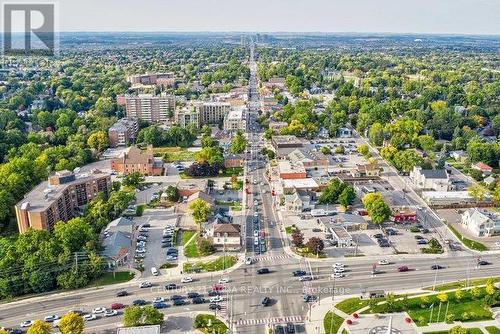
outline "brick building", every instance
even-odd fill
[[[134,172],[138,172],[146,176],[157,175],[161,175],[163,171],[163,163],[161,158],[155,158],[153,154],[153,148],[150,144],[144,152],[136,146],[131,146],[121,153],[119,157],[111,160],[111,168],[120,174],[129,174]]]

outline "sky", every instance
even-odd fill
[[[301,32],[373,32],[406,33],[467,34],[500,34],[500,0],[254,0],[250,1],[234,0],[59,0],[59,31],[163,31],[167,32],[196,31]]]

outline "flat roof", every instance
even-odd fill
[[[305,178],[303,179],[286,179],[282,180],[283,189],[284,188],[307,189],[318,188],[319,186],[317,182],[314,179],[310,178]]]
[[[118,328],[117,330],[117,334],[160,334],[161,330],[159,325],[152,325],[148,326],[128,327]]]
[[[281,160],[283,161],[278,161],[278,167],[280,174],[283,173],[306,173],[306,171],[304,167],[301,163],[293,163],[287,160]]]
[[[468,192],[469,191],[423,191],[422,193],[422,197],[425,197],[431,199],[470,199],[472,198]]]

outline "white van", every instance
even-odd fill
[[[152,267],[151,270],[152,275],[154,276],[158,276],[159,274],[159,273],[156,267]]]

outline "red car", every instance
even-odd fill
[[[221,291],[225,289],[224,285],[222,284],[214,284],[213,289],[215,291]]]
[[[125,305],[121,303],[114,303],[111,305],[111,309],[114,310],[125,308],[126,305]]]
[[[409,270],[410,269],[406,266],[401,266],[397,268],[398,272],[405,272]]]

